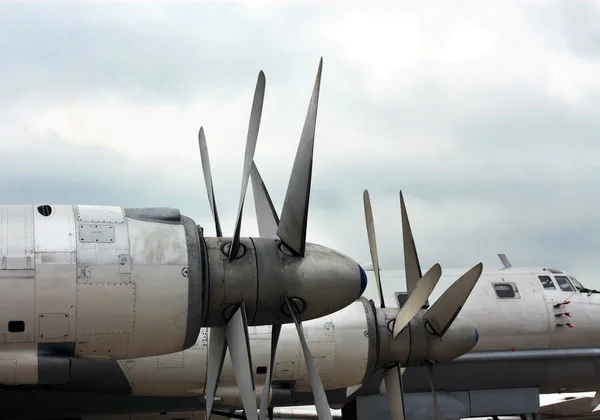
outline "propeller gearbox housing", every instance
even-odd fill
[[[394,308],[378,308],[374,311],[378,326],[379,348],[378,367],[383,367],[398,363],[403,367],[422,365],[426,362],[449,362],[471,351],[478,342],[478,333],[474,326],[458,316],[454,320],[443,336],[441,337],[433,333],[424,318],[422,312],[415,316],[396,338],[392,338],[393,325],[398,309]]]
[[[304,257],[293,256],[280,240],[272,238],[240,238],[241,247],[235,259],[228,260],[230,238],[204,237],[201,241],[205,248],[206,268],[204,279],[207,289],[203,292],[208,301],[204,304],[203,325],[211,327],[224,326],[229,318],[242,301],[246,306],[248,325],[268,325],[294,322],[284,301],[285,295],[296,303],[302,321],[325,316],[342,309],[358,299],[366,287],[366,275],[362,268],[352,259],[332,249],[307,242]]]

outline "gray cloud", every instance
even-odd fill
[[[584,58],[596,59],[600,57],[600,29],[597,24],[600,17],[600,11],[595,3],[590,1],[578,2],[574,4],[563,1],[559,10],[559,21],[569,46],[574,53]]]
[[[318,56],[326,55],[317,132],[309,238],[340,249],[362,262],[369,259],[362,209],[362,190],[369,187],[373,202],[383,267],[402,267],[398,188],[404,189],[423,266],[438,261],[447,267],[468,267],[481,260],[488,266],[498,267],[496,252],[506,252],[514,265],[545,265],[563,268],[600,287],[590,272],[598,266],[596,254],[600,247],[600,145],[597,141],[600,102],[592,69],[599,64],[593,50],[596,30],[579,17],[595,13],[573,3],[528,4],[501,2],[487,14],[480,6],[473,6],[472,16],[497,32],[498,44],[490,52],[452,63],[435,57],[433,51],[472,15],[447,10],[447,21],[418,10],[408,11],[425,17],[428,41],[423,41],[423,57],[407,65],[390,65],[389,78],[380,78],[368,69],[378,61],[366,63],[333,43],[318,29],[335,24],[343,8],[288,5],[258,9],[200,4],[126,6],[120,5],[0,6],[0,53],[3,58],[1,95],[5,110],[21,106],[23,113],[37,108],[28,95],[48,94],[50,105],[60,104],[63,97],[78,96],[93,101],[95,95],[109,92],[134,103],[178,104],[250,97],[258,68],[266,68],[268,85],[265,120],[256,159],[278,209],[282,202]],[[37,134],[4,118],[5,131],[24,142],[21,147],[0,148],[4,163],[0,170],[0,193],[5,203],[52,202],[178,207],[214,232],[197,157],[141,161],[102,147],[76,146],[59,137]],[[231,160],[212,160],[217,197],[225,231],[233,227],[240,181],[238,175],[243,148],[242,139]],[[376,36],[369,49],[419,41]],[[247,113],[223,122],[246,129]],[[392,48],[378,57],[382,62],[406,51]],[[218,136],[209,137],[210,152],[219,148]],[[366,37],[378,28],[369,27],[354,28]],[[252,209],[249,197],[247,227],[252,232]],[[570,40],[566,49],[557,41],[566,36]],[[354,53],[357,45],[343,45]]]
[[[302,70],[298,64],[305,60],[316,61],[314,52],[295,39],[302,32],[310,43],[310,33],[298,30],[295,20],[305,14],[306,7],[294,10],[275,7],[273,20],[267,20],[249,6],[182,2],[170,4],[137,4],[63,2],[56,4],[0,4],[0,49],[4,62],[11,65],[0,67],[0,76],[4,82],[0,90],[0,96],[7,99],[41,91],[74,95],[113,90],[124,92],[140,101],[189,101],[204,95],[233,95],[252,84],[256,73],[264,66],[271,68],[274,76],[270,83],[285,82],[284,74],[289,76]],[[278,36],[273,36],[273,29],[278,30]]]

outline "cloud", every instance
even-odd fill
[[[4,163],[0,169],[0,191],[6,203],[55,202],[178,207],[214,233],[200,168],[196,136],[200,123],[206,130],[220,214],[225,232],[232,231],[239,194],[245,137],[257,70],[266,70],[267,90],[256,160],[277,207],[281,208],[320,55],[325,59],[317,129],[308,239],[337,248],[363,263],[369,260],[362,204],[362,189],[370,188],[383,268],[402,268],[402,257],[398,189],[404,191],[423,268],[439,261],[445,267],[469,267],[482,260],[488,267],[500,266],[495,253],[505,252],[514,265],[551,266],[568,270],[598,288],[600,281],[593,278],[600,235],[600,146],[596,138],[600,128],[600,63],[596,48],[597,29],[592,23],[599,4],[562,1],[526,2],[431,2],[397,5],[391,4],[263,2],[259,5],[188,3],[115,4],[67,3],[52,5],[1,4],[0,47],[4,65],[0,69],[0,125],[4,134],[0,147]],[[250,193],[244,223],[244,234],[257,234]]]

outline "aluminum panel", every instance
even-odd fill
[[[159,223],[145,222],[127,218],[127,224],[129,229],[130,243],[131,249],[130,254],[133,260],[135,271],[135,266],[139,264],[162,265],[178,265],[187,266],[187,250],[185,232],[183,225],[174,225]]]
[[[65,339],[69,334],[69,313],[44,313],[39,315],[39,334],[40,338]]]
[[[76,207],[77,219],[79,222],[100,223],[124,223],[124,211],[121,207],[111,206],[101,206],[79,205]]]
[[[34,237],[33,214],[33,205],[23,206],[11,205],[11,206],[0,206],[0,223],[1,227],[0,244],[0,251],[2,258],[1,270],[13,270],[34,269]]]
[[[75,319],[76,311],[76,266],[71,264],[46,263],[37,265],[36,270],[35,295],[35,306],[36,314],[63,313],[69,314],[69,319]],[[41,337],[37,333],[38,342],[75,342],[75,322],[69,322],[69,335],[67,339],[63,337],[57,338],[51,338],[47,336]],[[36,323],[40,321],[40,317],[36,317]],[[40,327],[38,323],[37,330],[39,331]]]
[[[127,227],[127,223],[117,224],[106,224],[102,226],[110,227],[114,235],[112,242],[97,242],[87,243],[80,227],[85,224],[81,223],[78,226],[77,256],[78,272],[78,282],[93,283],[97,283],[130,282],[129,270],[121,270],[119,255],[129,255],[129,240]]]
[[[134,329],[135,311],[135,285],[131,283],[79,283],[77,287],[77,324],[76,333],[78,338],[85,335],[121,334],[132,333]]]
[[[35,210],[34,214],[35,246],[36,255],[43,252],[72,252],[76,250],[75,225],[73,206],[67,205],[57,205],[52,207],[52,212],[48,217]]]
[[[35,291],[34,287],[35,281],[33,278],[0,278],[0,296],[2,296],[2,311],[0,311],[0,333],[6,333],[6,342],[30,342],[35,330],[35,316],[34,307]],[[24,331],[9,332],[9,321],[22,321],[24,324]]]
[[[80,223],[78,226],[79,242],[84,243],[113,243],[115,240],[115,236],[114,227],[109,224],[102,224]]]

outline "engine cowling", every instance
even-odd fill
[[[330,313],[351,304],[366,288],[366,276],[360,267],[349,258],[317,245],[309,245],[305,259],[288,256],[276,240],[242,238],[242,256],[229,262],[220,250],[226,239],[204,238],[200,227],[191,219],[170,208],[129,209],[109,206],[23,205],[19,206],[0,206],[0,310],[0,350],[19,343],[35,343],[47,353],[70,357],[122,359],[161,355],[187,349],[196,343],[201,326],[224,326],[229,307],[244,302],[249,312],[248,321],[252,326],[291,321],[281,310],[283,292],[295,300],[303,310],[301,318],[305,320]]]

